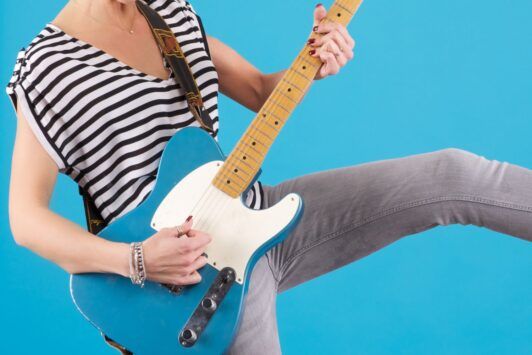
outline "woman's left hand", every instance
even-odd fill
[[[315,57],[320,58],[323,64],[315,78],[317,80],[324,78],[328,76],[337,74],[348,62],[354,58],[354,52],[355,42],[345,27],[335,22],[329,22],[321,24],[322,19],[326,17],[327,12],[324,6],[319,3],[314,12],[314,24],[313,31],[322,35],[316,39],[311,38],[308,43],[311,48],[310,54]]]

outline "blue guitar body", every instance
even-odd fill
[[[207,250],[210,259],[218,260],[218,265],[214,260],[199,270],[203,280],[197,285],[187,286],[178,294],[170,292],[168,288],[154,282],[147,282],[144,288],[133,285],[129,279],[119,276],[107,274],[81,274],[71,276],[71,292],[73,300],[82,314],[103,333],[136,355],[191,354],[221,354],[231,345],[237,331],[247,289],[254,265],[266,252],[285,238],[298,221],[302,211],[302,202],[299,196],[291,194],[270,209],[259,211],[251,210],[244,205],[241,197],[236,201],[213,188],[211,182],[215,173],[223,163],[224,157],[217,143],[205,132],[197,128],[185,128],[174,135],[167,145],[162,156],[155,187],[147,199],[135,209],[110,224],[98,235],[111,241],[127,243],[142,241],[148,238],[161,228],[181,224],[197,205],[199,197],[207,189],[217,196],[213,201],[227,200],[224,208],[216,211],[228,211],[222,218],[217,216],[208,223],[210,211],[202,211],[208,232],[213,238],[212,248]],[[185,326],[201,303],[223,266],[236,272],[235,281],[192,346],[183,346],[179,339]],[[226,242],[231,238],[240,242]]]

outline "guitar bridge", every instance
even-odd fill
[[[185,287],[186,286],[181,286],[169,284],[161,284],[161,286],[162,286],[169,290],[169,292],[176,296],[177,296],[181,295]]]
[[[227,294],[229,290],[235,281],[235,271],[231,268],[228,267],[221,270],[218,274],[211,286],[178,336],[179,342],[183,347],[192,347],[198,340],[214,314]]]

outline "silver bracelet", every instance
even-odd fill
[[[130,278],[133,284],[141,286],[139,287],[144,287],[146,276],[147,275],[145,265],[144,258],[143,243],[140,242],[130,243],[130,258],[129,262],[130,270]]]

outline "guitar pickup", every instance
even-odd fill
[[[179,334],[178,338],[180,344],[184,347],[191,347],[195,345],[208,324],[210,320],[219,307],[231,287],[235,281],[235,271],[231,268],[228,267],[221,270],[205,295],[201,300],[199,304]]]

